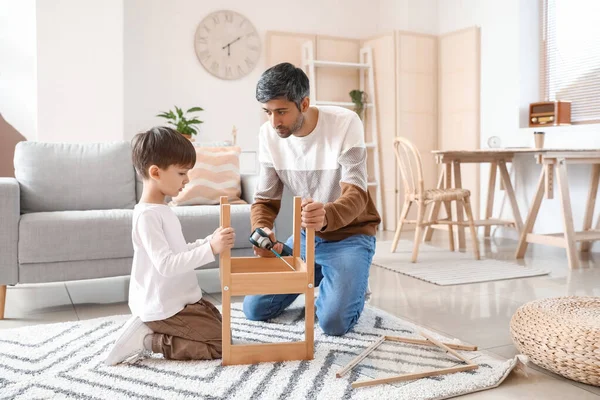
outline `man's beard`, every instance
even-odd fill
[[[282,138],[287,138],[301,129],[303,125],[304,121],[304,117],[302,113],[301,112],[299,116],[296,120],[293,125],[289,128],[281,126],[277,128],[276,129],[278,135]]]

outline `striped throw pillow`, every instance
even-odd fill
[[[189,182],[178,196],[169,203],[174,206],[203,205],[218,205],[221,196],[227,196],[230,204],[245,204],[240,198],[241,194],[241,187],[239,161],[241,151],[240,147],[230,146],[226,147],[196,147],[196,165],[188,172]]]

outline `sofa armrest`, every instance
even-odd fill
[[[245,201],[249,204],[252,204],[254,201],[254,196],[258,182],[259,176],[256,174],[241,174],[241,199]]]
[[[18,283],[18,227],[20,216],[20,188],[18,182],[15,178],[8,178],[0,177],[0,285],[5,284],[13,284]]]

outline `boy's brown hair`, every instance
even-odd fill
[[[162,169],[166,169],[170,166],[175,165],[187,168],[193,168],[196,162],[196,153],[194,147],[189,140],[177,131],[171,128],[162,126],[160,127],[155,127],[145,132],[139,133],[132,140],[132,158],[133,164],[138,174],[144,179],[148,179],[148,167],[155,165]]]

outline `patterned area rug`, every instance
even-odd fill
[[[378,242],[376,252],[372,264],[387,269],[431,283],[443,286],[502,280],[547,275],[549,271],[499,260],[489,259],[475,260],[472,252],[451,252],[447,249],[432,246],[422,243],[419,250],[418,258],[416,263],[411,262],[413,247],[413,241],[400,240],[394,253],[390,252],[392,241],[386,241]]]
[[[384,345],[343,378],[336,378],[334,373],[383,334],[398,336],[418,337],[419,327],[373,308],[367,307],[355,328],[344,337],[327,337],[316,327],[314,360],[239,366],[222,367],[219,361],[191,362],[165,361],[160,355],[145,359],[134,365],[105,366],[102,362],[127,316],[120,316],[90,320],[3,330],[0,339],[0,399],[62,398],[95,399],[371,399],[442,399],[497,386],[520,361],[516,360],[501,361],[479,352],[463,352],[481,365],[478,370],[394,384],[387,384],[354,390],[349,383],[359,380],[457,365],[451,357],[434,347],[394,344]],[[281,317],[268,323],[253,322],[245,319],[240,304],[233,304],[234,338],[236,342],[270,342],[298,340],[303,337],[303,310],[298,301]],[[449,339],[434,335],[448,343]]]

